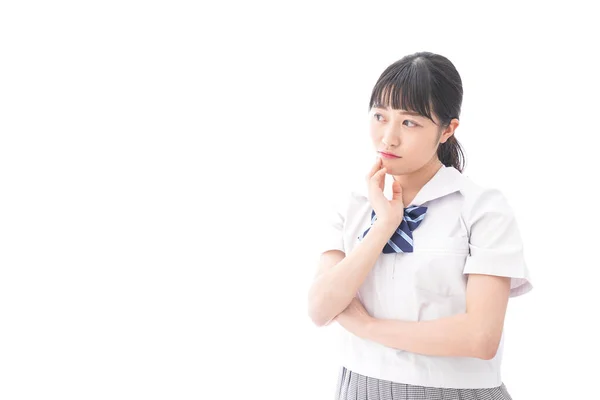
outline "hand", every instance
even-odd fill
[[[357,297],[354,297],[353,299],[346,309],[339,314],[333,319],[350,332],[360,337],[365,337],[366,332],[368,331],[369,325],[374,318],[370,316],[363,305]]]
[[[402,187],[398,181],[394,181],[392,188],[393,193],[392,200],[388,200],[383,193],[385,182],[385,175],[387,170],[383,165],[382,158],[379,156],[372,168],[366,177],[366,182],[368,186],[368,195],[369,201],[374,210],[378,220],[381,220],[384,224],[388,224],[392,225],[394,229],[398,227],[402,221],[404,216],[404,207],[402,193]]]

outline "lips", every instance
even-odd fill
[[[388,153],[384,152],[380,152],[381,155],[386,158],[400,158],[400,157],[393,154]]]

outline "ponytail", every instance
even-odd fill
[[[447,141],[439,145],[437,153],[439,160],[447,167],[453,167],[462,173],[464,168],[464,152],[460,144],[453,133],[453,135],[449,137]]]

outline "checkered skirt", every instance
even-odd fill
[[[439,388],[418,386],[394,382],[365,376],[351,371],[342,366],[340,368],[336,391],[336,400],[512,400],[504,384],[494,388],[469,389]]]

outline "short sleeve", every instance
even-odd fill
[[[463,272],[467,274],[471,273],[510,277],[511,281],[510,297],[515,297],[527,293],[533,288],[529,271],[524,258],[523,245],[519,228],[512,209],[505,197],[498,189],[486,189],[470,207],[466,223],[469,229],[469,244],[470,254],[467,258]]]
[[[344,240],[344,230],[346,214],[346,200],[342,195],[337,198],[325,204],[318,223],[319,227],[317,233],[317,244],[319,254],[329,250],[339,250],[345,253]]]

